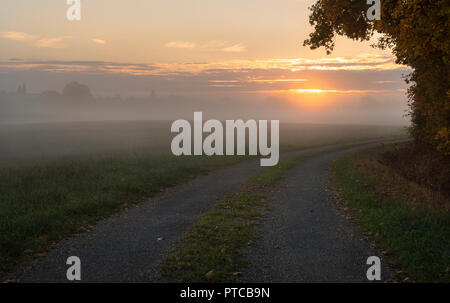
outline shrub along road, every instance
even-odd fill
[[[4,278],[15,278],[20,282],[66,282],[66,261],[69,256],[78,256],[81,260],[81,282],[156,282],[161,280],[157,270],[165,254],[172,250],[204,212],[209,210],[227,194],[238,191],[242,183],[261,170],[258,160],[252,160],[218,170],[207,175],[198,177],[186,183],[175,186],[158,196],[96,224],[89,232],[82,233],[60,242],[56,248],[29,266]],[[327,179],[326,171],[333,160],[356,148],[352,148],[347,151],[336,151],[319,155],[294,168],[285,181],[290,187],[283,199],[279,199],[274,206],[275,214],[273,222],[263,227],[267,229],[267,250],[254,251],[249,259],[261,260],[265,266],[254,270],[255,281],[325,281],[340,280],[359,281],[365,279],[365,258],[369,255],[377,255],[368,244],[351,240],[349,232],[353,229],[349,224],[339,218],[334,211],[324,186]],[[287,153],[281,156],[281,160],[297,155],[328,150],[336,145],[304,149],[300,151]],[[266,270],[268,266],[272,266],[270,274]],[[373,143],[366,143],[365,147],[373,146]],[[272,243],[281,243],[276,248]],[[257,270],[263,271],[260,275]]]

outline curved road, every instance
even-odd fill
[[[383,265],[382,255],[365,240],[365,236],[345,217],[345,213],[334,208],[334,199],[329,182],[329,171],[334,161],[349,153],[375,145],[371,144],[349,149],[332,152],[308,159],[288,172],[285,178],[279,184],[282,190],[282,195],[272,198],[271,211],[259,228],[260,239],[254,247],[249,247],[247,253],[251,263],[241,280],[246,282],[368,282],[366,274],[369,267],[366,263],[369,256],[379,256]],[[381,266],[381,281],[389,281],[392,277],[392,273],[388,268]]]
[[[160,281],[157,269],[164,255],[170,251],[202,214],[210,209],[228,193],[237,191],[246,179],[260,170],[259,160],[252,160],[221,169],[171,188],[162,194],[96,224],[91,231],[73,236],[60,242],[46,257],[37,260],[30,266],[9,275],[5,278],[15,277],[18,282],[66,282],[66,261],[69,256],[78,256],[81,260],[81,274],[82,282],[156,282]],[[333,152],[309,159],[291,171],[285,182],[289,189],[284,196],[276,201],[274,217],[262,225],[265,235],[259,246],[250,251],[250,259],[254,261],[245,279],[254,282],[308,281],[361,281],[360,266],[367,254],[376,254],[366,243],[351,240],[345,231],[354,230],[352,226],[336,215],[326,191],[327,170],[333,160],[356,148],[345,151]],[[283,154],[281,159],[299,154],[329,149],[333,146],[324,146]],[[265,264],[261,268],[255,265]]]

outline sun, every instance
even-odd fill
[[[330,104],[331,100],[330,95],[331,91],[322,89],[312,88],[302,88],[300,89],[296,88],[294,89],[290,89],[277,92],[282,95],[292,103],[297,106],[304,109],[314,109],[319,110],[324,108]]]
[[[321,94],[325,93],[330,92],[329,90],[317,89],[291,89],[290,91],[294,93],[303,94]]]

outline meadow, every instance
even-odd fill
[[[337,161],[334,166],[334,179],[340,198],[340,207],[345,208],[362,230],[378,248],[392,266],[399,281],[408,282],[441,282],[448,283],[450,279],[449,264],[450,240],[450,218],[448,193],[433,184],[417,181],[417,177],[421,176],[425,178],[428,176],[417,169],[424,166],[430,166],[424,160],[427,154],[420,159],[426,164],[416,165],[417,161],[406,153],[402,153],[404,163],[397,161],[402,165],[406,165],[406,169],[398,169],[399,163],[392,164],[385,159],[411,148],[412,144],[405,143],[389,145],[352,154]],[[415,167],[417,172],[414,179],[402,173],[409,170],[411,166]]]
[[[170,131],[171,121],[98,121],[96,122],[70,122],[11,124],[0,124],[0,165],[19,164],[49,160],[77,159],[84,157],[111,155],[138,154],[169,154],[171,140],[174,136]],[[280,149],[285,151],[313,145],[330,144],[360,139],[388,136],[405,135],[405,127],[397,126],[343,125],[284,123],[280,122]]]
[[[122,209],[143,201],[174,185],[201,174],[248,159],[243,156],[207,156],[177,157],[170,154],[170,121],[147,121],[117,122],[59,123],[4,125],[0,128],[0,162],[0,271],[6,272],[42,254],[59,240],[73,233],[87,230],[91,224]],[[280,150],[286,151],[321,145],[341,143],[388,136],[404,136],[404,129],[397,127],[309,125],[305,124],[280,124]]]

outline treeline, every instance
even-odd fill
[[[450,155],[450,55],[450,46],[448,35],[450,28],[450,0],[411,0],[407,1],[389,0],[381,0],[381,20],[369,21],[366,14],[369,6],[366,1],[344,0],[335,1],[325,0],[319,0],[311,8],[310,22],[314,27],[314,31],[303,44],[313,49],[324,46],[329,54],[334,48],[334,36],[339,35],[346,36],[355,40],[369,40],[375,32],[383,34],[376,46],[383,49],[390,48],[395,56],[397,63],[409,66],[414,70],[404,78],[411,85],[408,92],[411,121],[412,119],[411,133],[418,144],[431,146],[446,155]]]

